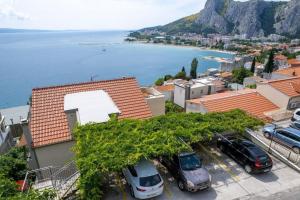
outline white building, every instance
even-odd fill
[[[3,153],[7,152],[12,146],[13,148],[13,138],[11,133],[10,130],[9,126],[6,126],[5,122],[5,118],[0,112],[0,154]]]
[[[224,82],[212,77],[207,77],[205,78],[194,79],[190,81],[183,81],[175,83],[174,96],[174,103],[182,107],[183,108],[185,108],[186,99],[187,100],[203,97],[201,96],[213,94],[224,89]]]
[[[156,116],[165,115],[165,96],[157,90],[155,88],[151,87],[149,88],[141,88],[142,92],[149,107],[153,116]]]

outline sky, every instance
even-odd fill
[[[59,30],[132,30],[159,25],[163,25],[178,19],[198,12],[204,7],[206,0],[0,0],[0,28],[38,29]]]

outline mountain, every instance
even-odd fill
[[[271,34],[278,34],[293,37],[300,37],[300,0],[292,0],[288,2],[283,1],[281,2],[275,1],[251,0],[244,2],[229,0],[207,0],[206,4],[204,9],[198,13],[181,19],[166,25],[143,29],[142,31],[149,30],[156,30],[165,32],[169,34],[184,33],[189,33],[187,32],[204,34],[213,33],[218,33],[226,35],[245,34],[249,37],[254,37],[267,36]]]

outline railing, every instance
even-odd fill
[[[52,188],[56,191],[58,199],[61,199],[66,196],[71,192],[75,190],[76,190],[76,183],[79,178],[79,173],[76,167],[75,161],[73,161],[61,168],[51,166],[35,170],[29,171],[26,174],[24,182],[21,189],[23,191],[27,189],[33,188],[34,189],[40,190],[48,188]]]
[[[273,140],[273,138],[269,139],[265,138],[262,133],[261,131],[253,131],[249,129],[246,129],[246,132],[252,141],[254,142],[265,150],[272,154],[280,160],[291,167],[299,172],[300,172],[300,155],[294,152],[293,150],[282,145]]]
[[[28,171],[25,176],[25,178],[21,189],[23,192],[26,188],[30,188],[31,186],[35,189],[42,189],[52,187],[52,177],[55,172],[60,168],[56,167],[50,166],[48,167],[47,167],[35,170]]]

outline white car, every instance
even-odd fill
[[[292,118],[292,121],[296,121],[300,120],[300,108],[299,108],[295,110]]]
[[[164,185],[163,180],[161,176],[158,172],[156,168],[151,161],[146,160],[142,159],[139,163],[134,166],[131,166],[123,170],[123,173],[128,184],[130,188],[130,192],[133,197],[139,199],[146,199],[155,197],[161,195],[163,192]]]

